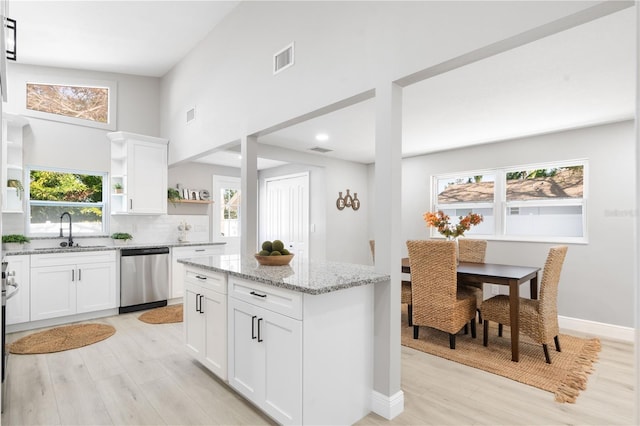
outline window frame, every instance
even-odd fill
[[[74,236],[97,237],[103,237],[109,235],[110,218],[109,191],[109,172],[82,170],[29,165],[25,169],[25,177],[24,182],[28,183],[25,187],[24,195],[26,203],[25,218],[25,225],[26,235],[33,237],[51,237],[55,235],[48,233],[38,233],[32,232],[31,215],[31,206],[57,206],[80,207],[88,206],[93,207],[102,207],[102,226],[100,231],[95,233],[78,232],[74,232]],[[65,202],[55,201],[31,200],[30,196],[31,170],[42,171],[47,171],[61,173],[90,175],[102,177],[102,203],[78,202]],[[56,238],[59,235],[55,234]]]
[[[491,240],[529,242],[564,243],[588,244],[588,180],[589,164],[588,159],[580,159],[535,163],[522,165],[506,166],[488,169],[466,171],[434,175],[431,176],[431,197],[430,204],[432,210],[493,208],[494,222],[494,234],[473,234],[470,238],[481,238]],[[558,168],[559,167],[583,166],[583,193],[582,198],[512,201],[506,200],[507,190],[506,179],[507,173],[517,170],[524,170]],[[550,206],[564,207],[569,206],[580,206],[582,210],[582,236],[576,237],[547,235],[543,236],[517,235],[506,233],[508,210],[515,207],[548,207]],[[486,175],[488,174],[495,175],[494,190],[494,203],[460,203],[438,204],[438,180],[456,177],[474,175]],[[434,228],[429,228],[431,238],[441,237]]]
[[[33,75],[29,75],[24,77],[24,82],[21,89],[18,94],[21,107],[21,113],[24,115],[47,120],[82,126],[114,131],[117,129],[117,82],[109,80],[100,80],[86,79],[75,77],[68,77]],[[95,121],[39,111],[33,110],[27,108],[27,84],[32,84],[100,88],[104,88],[108,89],[108,119],[106,123],[102,123]]]

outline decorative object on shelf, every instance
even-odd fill
[[[16,189],[16,194],[19,198],[21,201],[24,193],[24,188],[20,180],[16,179],[8,179],[7,182],[7,187],[11,187]]]
[[[354,194],[352,197],[349,189],[346,189],[346,194],[343,198],[342,193],[343,192],[339,192],[339,196],[336,202],[336,206],[338,210],[342,210],[345,208],[351,208],[356,212],[360,207],[360,201],[357,197],[357,193],[354,192]]]
[[[204,190],[204,189],[199,191],[199,196],[200,200],[204,200],[206,201],[210,200],[210,194],[208,190]]]
[[[24,248],[25,244],[30,242],[29,238],[21,234],[10,234],[8,235],[3,235],[2,238],[3,248],[7,250],[18,250]]]
[[[183,199],[181,193],[178,189],[174,188],[168,188],[168,193],[167,197],[174,207],[176,206],[176,202]]]
[[[192,229],[191,225],[186,222],[187,221],[181,221],[177,228],[179,232],[178,237],[178,241],[181,242],[186,242],[188,241],[187,236],[187,232]]]
[[[17,58],[17,24],[16,20],[9,18],[4,18],[5,40],[6,58],[15,62]]]
[[[119,233],[113,233],[111,236],[114,242],[114,244],[121,245],[127,244],[129,239],[130,240],[133,238],[131,234],[118,232]]]
[[[270,241],[264,241],[261,246],[261,251],[254,255],[259,264],[263,265],[278,266],[288,265],[293,256],[284,246],[284,243],[280,240],[276,240]]]
[[[121,183],[115,183],[113,186],[115,195],[116,194],[120,194],[123,193],[123,187]]]

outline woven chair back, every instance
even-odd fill
[[[458,238],[459,250],[459,260],[462,262],[481,263],[485,263],[485,259],[487,244],[486,240]]]
[[[541,281],[539,299],[539,305],[540,313],[543,318],[555,318],[557,322],[557,300],[558,286],[562,268],[568,248],[567,246],[555,246],[550,249],[544,267]]]
[[[423,306],[429,311],[436,307],[453,306],[456,300],[457,290],[457,275],[455,242],[451,241],[427,240],[409,240],[407,244],[411,271],[412,297],[414,313],[414,318]]]

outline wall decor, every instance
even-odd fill
[[[342,210],[346,207],[347,208],[351,208],[355,211],[360,208],[360,201],[357,197],[357,193],[354,192],[354,194],[352,197],[349,189],[346,189],[346,194],[343,198],[342,192],[339,192],[339,196],[336,201],[336,206],[338,210]]]

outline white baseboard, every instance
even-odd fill
[[[393,419],[404,411],[404,395],[403,391],[399,391],[390,397],[382,394],[376,391],[372,391],[372,411],[388,420]]]
[[[635,342],[635,329],[631,327],[627,327],[581,319],[559,316],[558,318],[560,330],[575,331],[604,338],[629,342]]]

